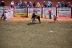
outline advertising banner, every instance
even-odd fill
[[[27,8],[22,8],[24,9],[15,9],[15,13],[14,16],[27,16]]]
[[[57,15],[60,19],[60,17],[71,18],[71,8],[57,8]]]

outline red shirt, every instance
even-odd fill
[[[50,13],[48,14],[51,14],[51,10],[47,11]]]
[[[37,14],[37,10],[35,9],[32,11]]]
[[[56,17],[55,15],[54,20],[57,20],[57,16]]]

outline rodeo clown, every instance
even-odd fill
[[[35,10],[34,9],[31,19],[31,23],[35,23],[36,19],[38,19],[39,23],[41,23],[40,16],[37,15],[37,11]]]

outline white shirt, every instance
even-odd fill
[[[12,0],[11,5],[14,5],[14,1],[13,2]]]

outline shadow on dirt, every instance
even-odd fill
[[[56,23],[54,22],[47,22],[50,23]]]
[[[27,25],[32,25],[39,24],[41,23],[27,23]]]
[[[47,22],[50,23],[59,23],[57,22]]]

